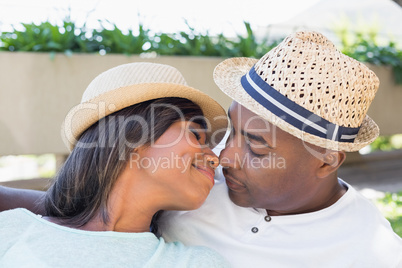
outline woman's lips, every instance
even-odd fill
[[[214,178],[215,174],[214,171],[209,168],[201,166],[197,166],[193,165],[198,171],[206,176],[212,183],[213,186],[215,183]]]

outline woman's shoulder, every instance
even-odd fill
[[[39,216],[24,209],[15,209],[0,213],[0,221],[2,225],[0,232],[0,257],[9,252],[7,259],[10,263],[18,262],[22,264],[35,263],[35,261],[44,260],[51,265],[58,263],[61,257],[59,249],[64,248],[64,253],[68,252],[76,257],[65,262],[63,267],[70,267],[76,265],[85,260],[86,263],[95,265],[100,263],[114,265],[129,265],[135,267],[142,267],[146,266],[153,267],[229,267],[226,261],[217,253],[213,250],[205,247],[197,246],[188,247],[179,242],[169,243],[165,242],[163,238],[158,238],[149,232],[141,233],[94,232],[71,229],[48,222]],[[34,255],[24,255],[23,251],[26,247],[38,249]],[[17,243],[24,246],[19,248],[12,247]],[[87,254],[81,254],[84,247]],[[77,249],[77,244],[81,245]]]
[[[17,227],[21,225],[25,225],[29,224],[36,219],[34,218],[37,217],[42,217],[39,215],[37,215],[23,208],[17,208],[15,209],[7,210],[0,213],[0,221],[2,224],[2,228],[6,227],[7,226],[13,227]]]
[[[0,221],[1,225],[0,232],[0,257],[11,247],[15,244],[18,240],[26,231],[31,229],[30,227],[35,221],[35,215],[27,210],[19,208],[17,209],[7,210],[0,213]]]

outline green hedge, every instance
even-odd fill
[[[379,209],[385,217],[389,220],[394,231],[401,237],[402,237],[402,192],[398,192],[400,193],[385,193],[385,196],[383,198],[376,200],[376,204]]]
[[[61,26],[46,21],[39,24],[22,24],[23,30],[14,29],[9,32],[0,33],[0,51],[63,52],[67,54],[84,52],[85,53],[99,53],[103,54],[112,53],[132,54],[153,53],[160,55],[182,55],[228,57],[250,57],[259,58],[279,43],[282,40],[257,40],[249,22],[244,22],[246,32],[245,36],[239,34],[234,38],[228,38],[221,34],[216,36],[200,33],[188,25],[188,30],[177,33],[151,33],[143,24],[139,24],[136,31],[131,30],[124,32],[115,25],[107,22],[101,22],[100,30],[88,29],[84,26],[78,27],[68,17]],[[352,43],[346,40],[346,31],[339,31],[339,35],[342,43],[341,51],[357,60],[380,65],[388,65],[393,67],[396,82],[402,85],[402,51],[397,49],[395,44],[391,42],[385,46],[378,46],[376,42],[376,36],[372,34],[367,36],[357,32],[356,37]]]
[[[15,28],[10,32],[3,32],[0,36],[0,50],[5,51],[61,52],[69,54],[73,52],[96,53],[116,53],[127,54],[156,53],[159,55],[183,55],[229,57],[236,57],[240,56],[249,57],[260,57],[277,44],[276,40],[268,43],[268,39],[258,43],[249,23],[244,22],[247,32],[246,36],[239,35],[235,38],[227,38],[223,35],[213,36],[197,32],[194,28],[188,26],[188,31],[170,34],[165,33],[151,34],[141,23],[135,32],[131,30],[124,32],[118,28],[115,24],[103,23],[101,28],[96,30],[88,29],[84,26],[79,29],[72,21],[64,20],[62,27],[48,22],[44,22],[40,24],[22,24],[24,30],[18,30]]]

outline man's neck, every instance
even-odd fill
[[[273,216],[290,215],[294,215],[308,213],[318,211],[326,208],[331,206],[337,202],[347,191],[347,186],[343,184],[336,178],[322,184],[323,185],[317,188],[315,192],[311,194],[311,198],[303,205],[296,208],[290,209],[286,211],[279,211],[267,209],[268,215]]]

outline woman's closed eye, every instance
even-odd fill
[[[196,140],[202,145],[206,144],[206,136],[204,132],[201,133],[197,130],[193,128],[190,128],[191,133],[195,136]]]
[[[201,135],[196,131],[195,130],[191,130],[191,131],[199,142],[200,138],[201,140]]]

